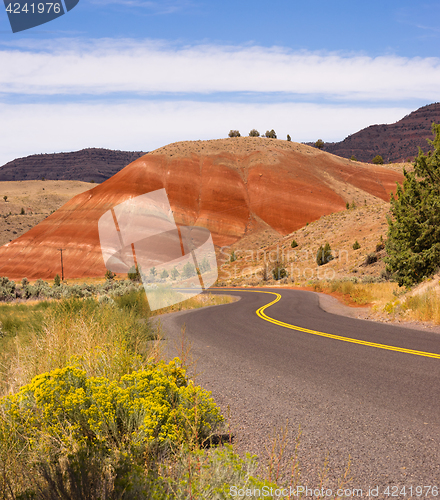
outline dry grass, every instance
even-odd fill
[[[440,324],[440,298],[437,292],[432,291],[428,291],[421,294],[406,297],[404,301],[401,303],[400,310],[401,308],[403,318],[413,320],[419,321],[432,322],[436,324]]]
[[[194,309],[216,305],[220,305],[227,304],[233,302],[238,299],[234,297],[226,295],[214,295],[210,293],[204,293],[206,294],[201,294],[174,305],[163,308],[157,311],[154,311],[150,314],[153,316],[174,312],[185,310]]]
[[[53,180],[39,181],[8,181],[0,182],[0,246],[5,244],[17,238],[39,223],[54,211],[58,209],[73,197],[96,186],[96,184],[77,181],[57,181]],[[25,213],[21,215],[22,208]],[[2,199],[7,195],[7,200]]]
[[[284,237],[274,234],[269,229],[239,242],[231,247],[223,250],[222,254],[218,256],[221,266],[219,270],[219,280],[229,285],[234,283],[240,285],[260,280],[259,272],[267,261],[271,265],[277,258],[283,262],[289,274],[289,280],[302,286],[311,280],[338,280],[352,277],[360,279],[371,276],[378,278],[385,273],[384,250],[376,252],[378,244],[387,237],[388,226],[386,218],[389,212],[389,203],[378,201],[371,204],[362,205],[325,216]],[[319,247],[327,242],[330,244],[334,259],[323,266],[317,267],[316,258]],[[377,256],[377,262],[365,266],[366,258],[371,252]],[[231,263],[225,259],[232,251],[236,252],[237,260]],[[355,241],[359,242],[360,248],[356,250],[352,249]],[[291,245],[293,239],[299,245],[292,249]]]
[[[119,378],[122,374],[135,369],[140,369],[144,364],[158,356],[157,332],[145,320],[141,321],[136,311],[101,305],[93,299],[72,299],[65,301],[52,303],[39,324],[30,324],[28,334],[16,336],[13,343],[9,343],[7,350],[2,352],[0,359],[0,396],[13,392],[30,381],[35,376],[73,363],[83,369],[91,376],[104,376],[111,379]]]

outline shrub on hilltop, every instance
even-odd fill
[[[383,157],[381,155],[377,155],[373,158],[372,163],[374,164],[378,164],[382,165],[384,162]]]
[[[241,137],[240,132],[237,130],[230,130],[228,135],[230,138],[235,137]]]
[[[277,137],[276,133],[274,129],[273,129],[269,131],[266,131],[265,136],[266,138],[270,138],[277,139]]]

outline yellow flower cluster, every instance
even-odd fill
[[[71,436],[81,444],[126,447],[139,451],[146,450],[153,445],[170,445],[193,441],[201,442],[208,437],[223,419],[209,393],[188,380],[179,360],[176,358],[168,364],[161,362],[151,367],[122,376],[119,381],[111,381],[104,377],[87,377],[86,372],[71,366],[39,375],[17,393],[0,400],[0,404],[10,424],[23,435],[38,440],[37,436],[42,433],[58,437]]]

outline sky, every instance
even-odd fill
[[[137,151],[150,151],[172,142],[224,138],[232,128],[246,135],[255,127],[261,133],[274,128],[280,140],[290,135],[293,141],[339,141],[363,128],[376,123],[394,123],[417,108],[440,100],[440,2],[404,0],[307,0],[259,1],[168,0],[156,1],[132,0],[81,0],[70,12],[48,23],[13,34],[5,8],[0,8],[0,164],[31,154],[71,151],[92,147]]]

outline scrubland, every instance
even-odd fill
[[[240,456],[234,451],[232,430],[209,393],[191,380],[184,363],[178,358],[167,362],[162,359],[163,333],[151,317],[144,291],[135,289],[102,301],[93,296],[8,303],[0,306],[1,333],[0,342],[0,499],[138,499],[229,498],[231,486],[262,491],[276,491],[281,483],[282,436],[276,439],[266,465],[258,462],[255,456]],[[287,486],[295,487],[300,484],[298,457],[294,455],[289,462],[291,468]],[[198,307],[228,300],[223,297],[202,296],[191,299],[189,306]],[[326,485],[325,467],[321,478],[322,488]],[[345,478],[341,478],[341,486],[348,480],[348,469]],[[277,498],[275,493],[266,498]]]

